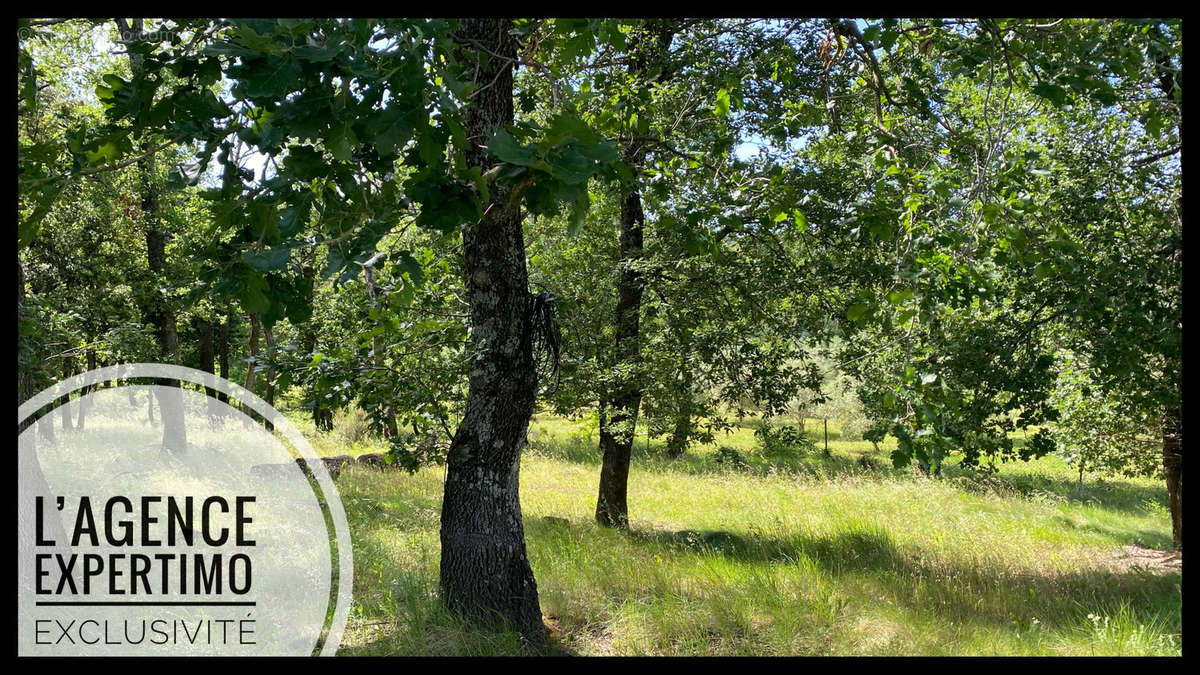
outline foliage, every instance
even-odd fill
[[[640,393],[640,418],[628,423],[668,457],[730,441],[749,415],[775,421],[800,407],[889,450],[893,466],[936,472],[958,459],[966,470],[1047,456],[1056,446],[1085,470],[1144,475],[1155,465],[1163,412],[1182,410],[1182,21],[1175,19],[530,19],[515,21],[515,124],[489,138],[465,138],[464,116],[478,92],[469,82],[485,54],[460,36],[453,19],[146,19],[138,36],[119,36],[115,19],[19,20],[17,92],[19,371],[37,389],[89,365],[162,359],[151,310],[160,304],[175,313],[182,364],[201,367],[210,333],[228,350],[233,379],[257,369],[256,392],[296,398],[320,427],[342,433],[353,410],[356,437],[382,437],[391,460],[413,471],[440,460],[464,413],[472,328],[464,290],[461,227],[479,219],[490,191],[502,185],[523,211],[530,292],[543,301],[542,324],[562,336],[557,371],[540,376],[541,403],[559,415],[594,420],[602,403],[632,383]],[[632,272],[642,293],[635,358],[617,352],[617,280]],[[644,240],[636,257],[623,258],[619,237],[622,203],[636,190],[645,213]],[[787,455],[812,455],[804,436],[786,426],[763,432],[763,445]],[[152,273],[145,242],[152,225],[165,232],[164,265]],[[753,465],[761,459],[734,450],[716,455],[727,463]],[[486,148],[491,166],[468,167],[467,154]],[[265,329],[256,354],[246,344],[256,322]]]
[[[816,451],[816,443],[795,425],[782,425],[775,427],[764,423],[755,430],[755,436],[760,439],[762,453],[768,457],[792,453],[803,454],[808,454]]]
[[[1061,417],[1053,431],[1062,457],[1078,468],[1081,476],[1087,472],[1126,476],[1161,476],[1161,438],[1152,432],[1158,427],[1156,416],[1143,412],[1129,402],[1100,387],[1088,378],[1088,370],[1070,358],[1062,368],[1054,398],[1055,407],[1061,411]]]

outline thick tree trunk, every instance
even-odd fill
[[[198,335],[198,352],[200,369],[211,374],[216,374],[215,365],[216,360],[215,349],[215,329],[212,321],[201,319],[196,321],[196,328]]]
[[[630,460],[643,386],[636,368],[639,362],[639,321],[644,282],[636,264],[642,258],[644,217],[640,192],[635,183],[621,203],[619,278],[617,290],[615,364],[622,374],[607,399],[607,414],[601,417],[600,443],[603,459],[595,517],[601,525],[623,528],[628,527],[627,487]],[[675,32],[669,22],[653,22],[638,30],[631,41],[628,71],[636,81],[644,78],[654,65],[659,67],[656,79],[662,80],[666,74],[661,64]],[[623,144],[623,160],[637,178],[648,153],[644,143],[631,138]]]
[[[1163,430],[1163,465],[1167,486],[1169,505],[1172,520],[1173,542],[1175,550],[1182,551],[1182,419],[1181,410],[1177,405],[1164,409]],[[1182,78],[1182,69],[1176,73],[1169,57],[1165,52],[1161,52],[1154,58],[1161,91],[1168,102],[1175,101],[1177,86],[1181,86]],[[1171,256],[1173,265],[1181,265],[1182,255],[1182,240],[1177,240],[1177,245]],[[1156,37],[1162,38],[1161,28],[1154,23],[1151,28]],[[1179,216],[1182,220],[1183,204],[1182,193],[1178,196]],[[1182,105],[1180,101],[1180,114],[1179,133],[1182,138]]]
[[[153,183],[154,159],[150,157],[142,161],[142,207],[146,225],[146,237],[149,265],[154,286],[151,290],[150,315],[153,322],[162,360],[174,364],[179,364],[179,346],[174,313],[158,286],[166,270],[165,255],[166,236],[158,220],[156,188]],[[165,388],[157,390],[163,427],[163,451],[177,455],[186,452],[187,441],[182,392],[179,381],[172,379],[159,379],[156,384]]]
[[[449,449],[441,519],[440,595],[445,606],[455,613],[485,622],[506,621],[537,649],[545,645],[548,635],[541,616],[536,583],[527,558],[519,496],[519,469],[537,389],[530,334],[530,304],[521,218],[518,208],[509,204],[511,188],[493,183],[482,219],[463,228],[464,273],[472,326],[472,355],[466,411]],[[475,93],[466,116],[467,163],[486,171],[493,162],[484,146],[495,132],[513,122],[513,60],[517,53],[510,19],[465,19],[460,21],[461,58],[479,63],[474,72]]]
[[[161,283],[166,272],[165,248],[166,234],[160,228],[157,215],[157,189],[153,184],[153,177],[148,173],[153,171],[154,158],[144,160],[146,174],[143,178],[142,208],[147,220],[145,237],[147,245],[149,268],[152,274],[156,288],[152,288],[151,315],[160,349],[161,357],[175,364],[179,364],[179,344],[175,316],[161,289],[156,286]]]
[[[1172,525],[1174,549],[1182,551],[1182,420],[1180,407],[1169,407],[1164,410],[1163,433],[1163,464],[1166,481]]]
[[[54,423],[52,415],[47,414],[39,418],[37,422],[39,432],[45,441],[51,444],[56,443],[56,436],[54,428]]]

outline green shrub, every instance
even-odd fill
[[[817,445],[809,438],[796,425],[783,425],[774,429],[765,425],[755,431],[755,436],[760,439],[761,451],[764,456],[774,456],[798,454],[802,455],[817,451]]]
[[[347,444],[355,444],[374,438],[375,434],[371,431],[369,418],[365,412],[356,406],[350,406],[339,410],[335,413],[333,427],[331,434],[337,441]]]
[[[718,446],[714,459],[719,464],[735,467],[744,467],[748,465],[742,454],[736,449],[726,445]]]

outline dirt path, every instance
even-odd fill
[[[1110,564],[1115,571],[1124,572],[1139,568],[1155,574],[1161,574],[1182,571],[1182,551],[1164,551],[1146,548],[1134,545],[1121,547],[1111,554]]]

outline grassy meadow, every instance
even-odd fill
[[[530,558],[556,654],[590,655],[1179,655],[1181,651],[1181,572],[1148,569],[1120,561],[1123,545],[1168,550],[1172,542],[1164,488],[1159,481],[1086,478],[1081,486],[1071,468],[1056,457],[1003,466],[997,475],[985,476],[948,466],[940,479],[890,468],[888,445],[843,441],[831,424],[830,458],[822,457],[819,420],[808,426],[819,448],[803,456],[762,456],[750,422],[718,440],[739,452],[740,462],[705,445],[674,461],[664,458],[660,441],[638,438],[629,480],[630,532],[602,529],[592,521],[600,462],[593,425],[539,415],[532,425],[521,474],[521,496]],[[337,481],[355,542],[354,602],[339,654],[348,655],[487,655],[524,653],[514,634],[474,631],[441,610],[437,601],[440,499],[444,468],[428,467],[415,474],[349,467]],[[301,426],[321,455],[382,452],[385,446],[367,436],[349,440],[341,427],[326,435]]]

